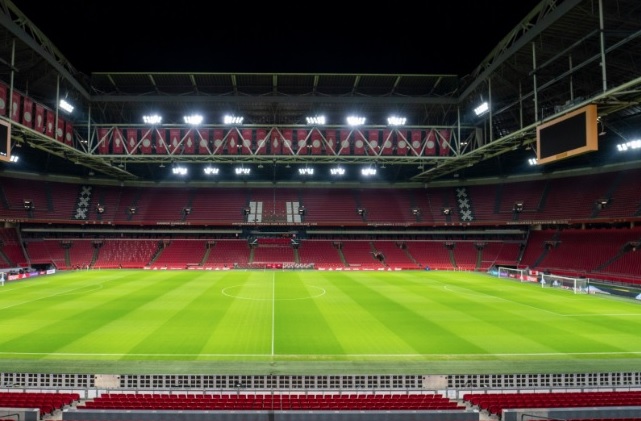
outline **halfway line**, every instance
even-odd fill
[[[275,301],[276,303],[275,296],[275,272],[272,272],[272,310],[271,333],[271,355],[274,356],[275,352]]]

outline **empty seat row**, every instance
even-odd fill
[[[582,407],[637,406],[641,406],[641,391],[631,391],[629,392],[567,392],[545,393],[526,393],[506,394],[496,393],[480,394],[468,393],[463,396],[464,400],[492,414],[501,416],[504,409],[531,408],[557,408]]]
[[[407,395],[381,394],[327,394],[323,395],[269,394],[186,394],[179,395],[167,394],[124,394],[105,394],[77,406],[78,410],[87,409],[174,409],[182,410],[269,409],[293,410],[302,409],[368,410],[417,410],[421,409],[438,410],[460,409],[465,408],[439,394],[411,394]]]
[[[52,414],[56,409],[61,409],[78,401],[80,397],[78,393],[64,393],[34,392],[26,393],[20,392],[0,392],[0,407],[31,408],[39,408],[41,415]]]

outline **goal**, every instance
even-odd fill
[[[585,278],[578,278],[562,276],[550,274],[542,274],[540,283],[542,287],[546,287],[559,288],[573,291],[576,294],[589,294],[589,280]]]
[[[498,267],[498,278],[507,278],[517,280],[523,282],[529,281],[528,280],[526,269],[521,269],[505,267]]]

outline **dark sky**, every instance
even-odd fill
[[[72,64],[83,73],[120,71],[133,72],[208,72],[390,73],[455,74],[462,76],[472,72],[499,42],[538,4],[539,0],[497,0],[366,3],[366,8],[356,4],[297,2],[282,6],[274,2],[230,3],[185,0],[174,2],[131,0],[63,0],[56,2],[42,2],[31,0],[14,0],[15,4],[53,43]]]

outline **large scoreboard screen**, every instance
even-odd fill
[[[598,133],[597,110],[596,104],[591,104],[537,126],[537,164],[543,164],[598,150]]]

